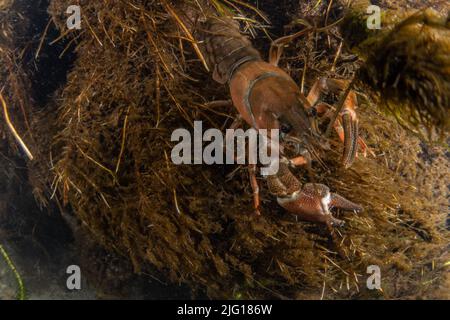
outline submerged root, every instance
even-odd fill
[[[20,300],[25,300],[26,296],[25,295],[25,287],[22,278],[20,274],[17,270],[15,266],[4,247],[0,244],[0,256],[2,256],[5,261],[7,265],[10,269],[12,273],[13,273],[17,283],[18,288],[17,291],[17,299]]]

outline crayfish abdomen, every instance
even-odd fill
[[[207,63],[213,69],[213,79],[219,83],[224,84],[228,82],[237,68],[245,62],[262,60],[260,54],[252,45],[249,39],[240,33],[239,27],[239,23],[228,17],[211,17],[203,22],[199,30],[199,39],[203,42],[203,46]]]

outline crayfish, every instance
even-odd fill
[[[330,117],[333,126],[344,144],[343,165],[347,168],[353,163],[359,145],[364,152],[367,147],[358,132],[358,119],[355,111],[357,104],[356,94],[350,89],[343,102],[342,107],[336,117],[331,106],[319,101],[322,92],[332,92],[336,93],[345,89],[350,81],[326,78],[322,78],[316,81],[307,96],[303,95],[294,80],[278,66],[284,45],[308,31],[304,30],[292,35],[275,40],[272,44],[269,55],[269,62],[265,62],[247,37],[240,32],[238,22],[228,17],[209,17],[201,26],[198,32],[207,63],[213,71],[212,78],[219,83],[228,85],[232,103],[237,110],[240,118],[255,129],[279,129],[281,150],[288,145],[296,145],[297,154],[289,160],[283,151],[279,160],[279,173],[267,177],[270,193],[276,196],[279,204],[289,212],[298,215],[301,219],[333,225],[343,225],[342,221],[333,217],[330,211],[333,207],[346,210],[361,211],[362,207],[331,191],[326,185],[315,183],[308,183],[303,186],[290,170],[290,166],[310,165],[311,160],[319,158],[319,151],[327,145],[313,121],[315,117]],[[255,211],[259,215],[260,203],[258,183],[256,179],[256,167],[251,165],[249,171],[251,185],[253,190]],[[233,126],[237,126],[236,121]]]

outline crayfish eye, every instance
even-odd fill
[[[317,117],[318,114],[316,108],[314,107],[310,108],[309,108],[307,112],[308,116],[313,117]]]
[[[282,123],[280,127],[281,132],[285,134],[289,133],[292,130],[292,126],[291,125],[286,123]]]

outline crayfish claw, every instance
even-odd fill
[[[330,210],[334,208],[359,212],[363,210],[362,206],[358,205],[335,193],[330,193],[329,189],[326,185],[309,183],[304,185],[302,189],[287,196],[279,196],[277,200],[279,204],[289,212],[296,215],[305,220],[314,222],[325,223],[334,226],[344,226],[344,221],[334,218]]]
[[[358,212],[362,212],[363,211],[363,207],[358,204],[354,203],[351,201],[335,193],[331,193],[330,201],[329,206],[330,204],[330,208],[334,208],[352,211]]]
[[[330,219],[329,217],[331,227],[343,227],[345,225],[345,221],[335,218],[334,217],[330,215]]]

